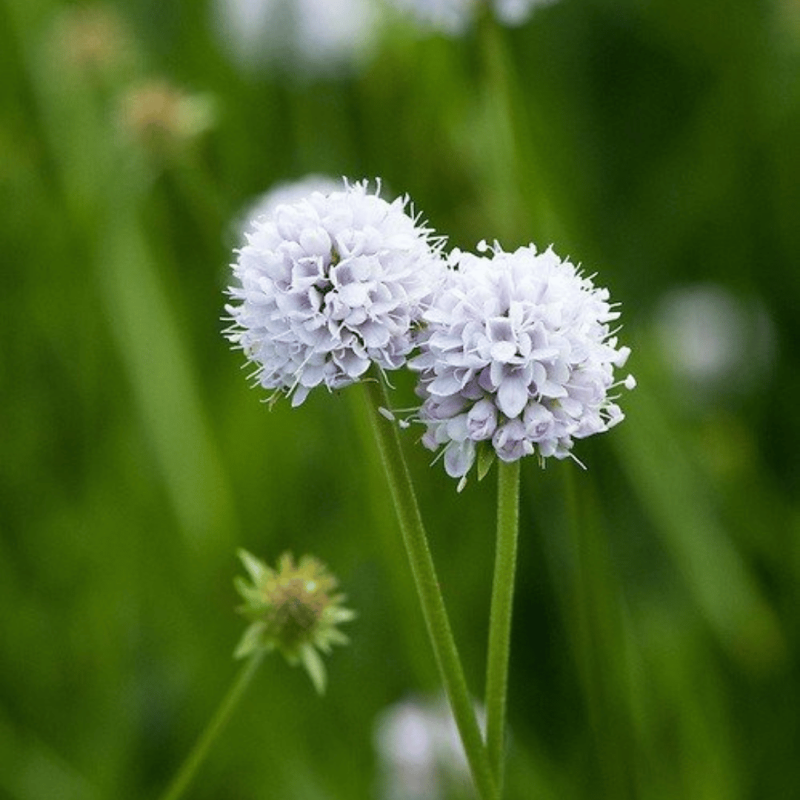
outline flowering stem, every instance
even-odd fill
[[[509,656],[519,517],[519,485],[520,461],[508,463],[498,462],[498,502],[496,548],[490,620],[486,684],[487,748],[498,791],[502,791],[504,769],[506,712]]]
[[[266,652],[262,649],[255,652],[243,665],[212,719],[168,787],[160,800],[177,800],[182,796],[206,757],[208,752],[228,721],[256,672]]]
[[[389,407],[385,384],[379,379],[364,382],[372,426],[389,483],[405,546],[432,646],[475,783],[482,800],[498,800],[499,796],[479,728],[449,621],[412,483],[402,450],[398,431],[395,425],[383,417],[378,409]]]

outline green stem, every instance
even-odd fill
[[[496,549],[490,619],[486,685],[486,736],[488,753],[498,790],[502,791],[504,771],[507,692],[512,613],[519,519],[519,485],[520,463],[516,461],[511,463],[498,462],[498,501]]]
[[[209,750],[228,721],[256,672],[264,656],[264,650],[256,652],[244,663],[231,687],[210,722],[160,800],[179,800],[205,759]]]
[[[381,379],[364,382],[371,422],[390,487],[407,554],[416,586],[429,636],[476,787],[482,800],[499,800],[488,757],[481,735],[446,610],[410,476],[402,450],[397,425],[384,418],[379,409],[389,407],[386,389]]]

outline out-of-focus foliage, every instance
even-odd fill
[[[352,644],[331,654],[324,700],[279,659],[268,660],[192,791],[193,798],[378,798],[393,756],[381,753],[376,728],[391,705],[437,689],[436,675],[357,387],[268,411],[220,334],[224,289],[241,213],[273,184],[314,174],[383,179],[386,195],[408,192],[429,222],[461,248],[497,238],[508,249],[533,241],[582,262],[620,302],[637,390],[624,398],[628,419],[614,431],[575,448],[587,471],[570,462],[523,468],[522,533],[512,655],[508,798],[755,799],[800,793],[799,763],[800,421],[794,400],[800,390],[800,16],[792,0],[561,1],[539,9],[523,27],[487,33],[480,25],[460,38],[425,36],[377,10],[355,53],[320,62],[321,39],[265,38],[281,54],[241,63],[221,39],[220,8],[193,2],[66,3],[55,0],[3,0],[0,10],[0,236],[2,243],[0,399],[0,798],[152,798],[164,787],[234,677],[233,649],[242,632],[232,583],[239,545],[271,562],[284,550],[313,553],[332,567],[359,618],[347,627]],[[493,481],[471,482],[462,495],[407,431],[405,439],[457,637],[475,696],[482,691],[494,517]],[[414,396],[401,376],[397,393]]]

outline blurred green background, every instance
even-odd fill
[[[581,263],[620,302],[638,388],[623,399],[627,420],[610,434],[575,446],[587,472],[572,463],[524,464],[521,544],[512,651],[508,798],[759,799],[800,797],[800,474],[798,470],[800,363],[800,13],[796,0],[560,0],[496,37],[475,27],[459,38],[425,35],[403,20],[372,21],[353,60],[287,30],[276,13],[243,55],[221,35],[223,8],[192,0],[145,0],[87,5],[45,0],[3,0],[0,9],[0,232],[2,247],[0,378],[0,798],[14,800],[157,797],[220,701],[238,668],[230,656],[245,624],[234,612],[238,545],[273,563],[283,550],[314,553],[331,567],[360,617],[347,627],[353,643],[330,656],[328,696],[318,699],[303,672],[271,657],[190,792],[192,798],[339,800],[469,797],[456,776],[415,795],[392,770],[415,771],[375,731],[394,703],[437,701],[437,679],[358,388],[269,411],[222,337],[223,293],[242,215],[265,189],[312,174],[383,179],[385,196],[408,192],[429,223],[463,249],[497,237],[507,249],[533,241]],[[494,481],[471,482],[462,495],[409,433],[404,437],[472,691],[482,692],[494,523]]]

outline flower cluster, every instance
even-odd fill
[[[449,475],[463,478],[474,464],[477,446],[489,442],[499,459],[510,463],[536,451],[541,458],[569,456],[574,439],[605,431],[624,417],[608,392],[615,386],[613,369],[624,365],[630,349],[619,346],[608,324],[619,318],[606,289],[597,288],[568,261],[561,261],[551,249],[539,254],[532,245],[507,254],[496,244],[487,256],[454,252],[448,282],[423,317],[427,324],[420,338],[420,353],[408,365],[420,375],[418,393],[423,401],[418,418],[428,427],[422,442],[432,451],[444,446],[444,464]],[[634,381],[630,375],[622,384],[632,389]]]
[[[408,197],[388,203],[361,182],[327,193],[316,191],[296,202],[281,204],[250,226],[233,271],[240,284],[228,290],[236,302],[225,306],[233,323],[226,334],[256,365],[255,377],[262,387],[290,395],[293,406],[301,404],[316,385],[335,390],[360,380],[371,366],[390,371],[405,365],[418,374],[419,407],[410,418],[425,425],[424,446],[441,451],[447,473],[463,481],[480,454],[510,462],[535,453],[541,459],[570,457],[574,441],[607,430],[623,418],[615,390],[636,385],[632,375],[617,381],[614,370],[624,366],[630,350],[619,345],[612,324],[620,317],[607,292],[551,250],[539,253],[533,245],[509,253],[481,242],[478,255],[454,250],[446,261],[441,254],[443,241],[406,212]]]
[[[327,653],[332,644],[346,644],[349,640],[336,626],[354,618],[354,612],[341,606],[344,596],[336,593],[337,581],[320,561],[311,556],[303,556],[297,564],[288,552],[280,557],[277,570],[272,569],[247,551],[240,550],[239,555],[249,575],[252,584],[238,576],[235,581],[235,586],[245,602],[238,610],[252,621],[235,650],[236,658],[243,658],[257,651],[278,649],[291,664],[302,663],[318,691],[322,694],[325,684],[325,670],[317,650]]]
[[[413,347],[413,330],[445,269],[439,254],[441,245],[419,221],[407,213],[408,197],[401,197],[391,203],[370,192],[366,181],[326,194],[317,191],[297,203],[278,206],[272,215],[256,220],[233,268],[240,285],[230,289],[230,295],[240,303],[225,306],[233,323],[227,332],[229,339],[244,350],[257,367],[256,377],[261,386],[290,394],[294,406],[302,404],[311,389],[322,384],[332,391],[357,381],[373,363],[385,371],[401,368]]]

